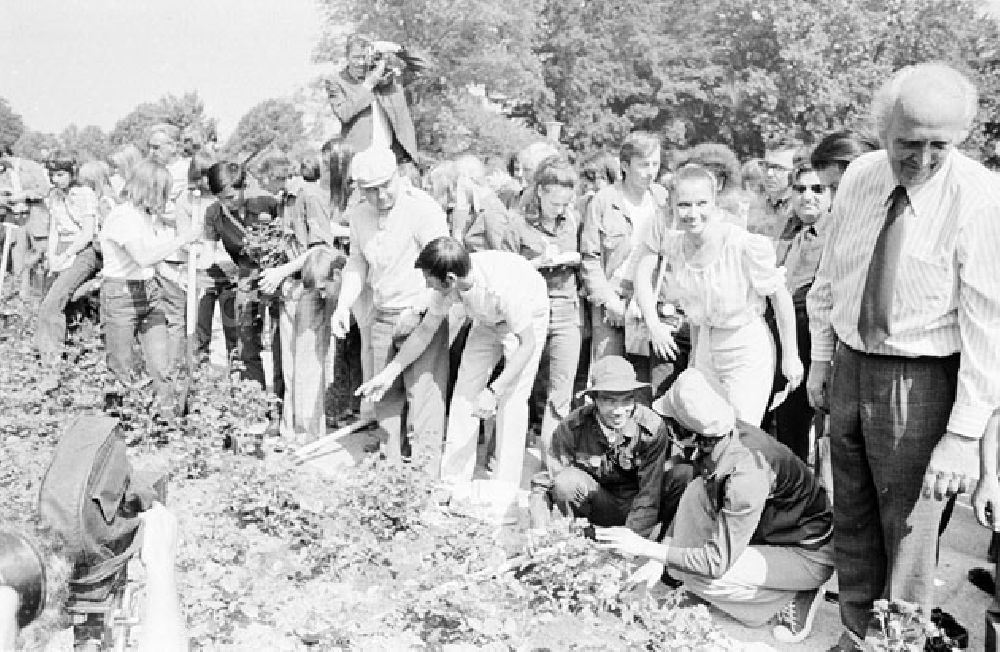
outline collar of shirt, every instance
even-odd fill
[[[598,414],[595,405],[594,418],[609,448],[618,448],[624,446],[638,438],[638,424],[633,416],[628,419],[623,429],[619,431],[614,430],[608,427],[603,423]]]
[[[942,164],[940,169],[928,180],[918,185],[906,186],[907,196],[911,214],[918,219],[940,204],[939,200],[945,180],[949,176],[953,159],[952,153],[954,148],[947,153],[946,159]],[[894,177],[890,174],[892,180],[891,185],[886,189],[885,194],[886,207],[888,208],[891,193],[897,184]]]

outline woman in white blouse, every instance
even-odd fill
[[[781,369],[791,389],[802,381],[803,368],[798,356],[792,300],[785,284],[784,270],[776,266],[775,250],[768,239],[721,220],[716,203],[717,186],[713,175],[702,166],[685,166],[676,173],[670,195],[676,230],[659,221],[649,232],[636,270],[635,297],[650,331],[651,346],[656,353],[671,360],[677,351],[671,327],[660,320],[653,287],[660,284],[682,309],[693,326],[694,366],[716,377],[727,392],[740,420],[758,426],[766,409],[774,371],[775,347],[763,317],[766,298],[770,300],[775,313],[782,347]]]

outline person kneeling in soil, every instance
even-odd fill
[[[660,543],[643,539],[627,528],[598,529],[596,537],[610,549],[652,560],[636,575],[650,581],[659,578],[665,566],[690,592],[751,627],[761,626],[776,616],[775,638],[782,643],[800,642],[808,636],[821,596],[820,589],[833,573],[832,512],[827,496],[810,469],[787,447],[754,426],[736,420],[732,406],[723,398],[723,390],[694,368],[684,371],[666,394],[655,402],[653,408],[686,433],[685,443],[697,447],[694,462],[696,476],[683,494],[670,534]]]
[[[636,402],[636,392],[649,384],[637,381],[633,366],[621,356],[606,356],[593,365],[590,386],[583,391],[593,400],[568,414],[554,432],[551,451],[545,451],[548,469],[535,475],[532,480],[533,527],[543,526],[553,504],[563,516],[587,517],[595,526],[624,526],[644,537],[648,537],[658,522],[668,521],[661,511],[661,490],[664,478],[664,462],[669,446],[668,429],[662,418],[650,409]],[[678,500],[686,485],[680,484],[673,493]]]

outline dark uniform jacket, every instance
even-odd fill
[[[667,426],[658,415],[644,405],[636,405],[633,421],[622,440],[614,446],[610,445],[597,419],[596,408],[592,403],[572,411],[560,424],[553,435],[552,451],[553,467],[565,467],[574,466],[588,473],[605,489],[618,495],[635,495],[625,525],[644,537],[656,526],[662,488],[665,458],[668,447]],[[559,468],[551,468],[552,478],[558,474]]]

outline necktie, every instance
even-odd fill
[[[904,221],[899,219],[908,204],[908,198],[905,187],[900,185],[895,188],[889,198],[886,219],[878,236],[869,267],[863,292],[858,325],[858,330],[866,350],[870,351],[883,342],[889,335],[889,319],[891,311],[895,276],[899,260],[904,230]]]

